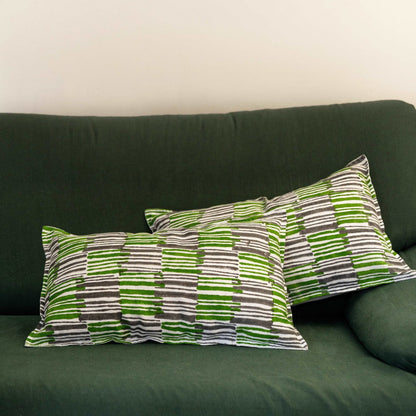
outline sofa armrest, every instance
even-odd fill
[[[361,291],[352,296],[345,309],[346,318],[349,324],[363,345],[376,357],[390,364],[416,374],[416,279],[379,286],[375,288]]]

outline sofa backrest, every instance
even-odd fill
[[[400,251],[416,246],[416,112],[413,106],[399,101],[379,101],[375,102],[219,114],[128,117],[82,117],[18,114],[0,114],[0,288],[0,309],[6,314],[38,313],[44,258],[40,237],[42,225],[52,225],[76,234],[111,231],[148,231],[143,214],[145,208],[155,207],[175,209],[188,209],[264,196],[272,197],[309,184],[337,170],[362,153],[367,155],[386,227],[395,249]]]

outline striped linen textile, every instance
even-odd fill
[[[283,277],[281,260],[284,251],[285,213],[276,211],[272,216],[273,223],[255,223],[223,224],[202,228],[164,230],[154,234],[107,233],[78,236],[53,227],[44,227],[42,235],[46,258],[45,271],[41,296],[40,322],[27,338],[25,346],[33,347],[103,344],[111,341],[134,344],[149,341],[174,344],[183,343],[203,345],[222,344],[239,346],[306,350],[307,344],[294,326]]]
[[[287,211],[287,223],[286,246],[284,260],[284,276],[291,304],[297,304],[329,296],[392,282],[416,277],[416,272],[410,269],[399,255],[393,251],[391,243],[385,232],[384,224],[369,171],[369,164],[365,155],[361,155],[346,166],[328,177],[313,184],[266,201],[262,215],[253,205],[253,201],[247,201],[199,210],[176,212],[168,210],[146,209],[145,216],[153,231],[176,227],[178,223],[183,227],[192,227],[212,221],[225,221],[234,222],[237,217],[235,205],[243,206],[245,211],[250,213],[250,219],[265,219],[277,209]],[[257,203],[263,202],[264,198],[258,198]]]
[[[258,219],[263,217],[265,208],[267,201],[267,197],[260,197],[256,199],[214,206],[210,208],[181,211],[176,211],[165,209],[145,209],[145,218],[152,232],[168,228],[191,227],[205,226],[209,224],[226,220],[236,222],[247,222]]]
[[[276,209],[284,210],[288,213],[286,240],[286,250],[284,260],[284,275],[291,303],[296,304],[315,299],[416,277],[416,272],[410,269],[404,261],[394,250],[386,233],[375,191],[370,176],[368,159],[362,155],[342,169],[314,184],[274,198],[267,202],[265,212],[265,218]]]

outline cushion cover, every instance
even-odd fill
[[[391,243],[386,233],[375,191],[370,177],[368,160],[365,155],[361,155],[344,168],[313,184],[274,198],[266,202],[263,216],[265,220],[276,209],[286,211],[288,215],[287,222],[286,247],[284,261],[284,275],[291,304],[297,304],[324,297],[415,277],[401,257],[393,251]],[[166,210],[146,210],[146,217],[153,230],[177,226],[192,227],[199,224],[193,218],[204,218],[204,211],[217,211],[222,214],[207,219],[235,221],[235,216],[230,214],[231,210],[213,207],[209,209],[177,212]],[[260,213],[252,211],[251,219],[260,218]]]
[[[150,340],[162,343],[187,343],[203,345],[219,344],[290,349],[307,349],[306,343],[294,327],[285,289],[281,261],[284,248],[285,212],[276,212],[272,223],[219,224],[208,228],[167,230],[153,234],[141,233],[135,234],[118,232],[77,236],[53,227],[44,227],[42,236],[46,258],[45,271],[41,297],[40,324],[27,338],[25,346],[53,346],[100,344],[112,341],[123,343],[139,343]]]
[[[197,209],[181,211],[175,211],[167,209],[145,209],[145,218],[152,232],[167,228],[190,227],[206,225],[215,222],[226,220],[231,220],[234,222],[245,222],[263,217],[262,216],[268,198],[260,197],[254,200],[249,200],[233,203],[219,205],[203,209]]]
[[[270,213],[275,209],[285,209],[288,215],[287,224],[286,247],[284,263],[284,275],[291,302],[297,304],[314,299],[415,277],[405,262],[393,249],[385,230],[374,188],[370,176],[368,159],[362,155],[342,169],[314,184],[274,198],[267,203],[266,212]]]

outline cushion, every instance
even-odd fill
[[[284,275],[291,302],[296,304],[328,296],[407,279],[415,277],[405,262],[393,249],[385,230],[374,188],[370,176],[368,159],[362,155],[342,169],[314,184],[272,199],[266,204],[266,214],[276,209],[285,209],[288,215],[287,222],[286,247],[284,262]]]
[[[363,345],[376,357],[390,364],[411,372],[416,373],[416,305],[414,301],[416,292],[416,280],[409,280],[393,285],[385,285],[355,294],[350,299],[345,309],[347,321]],[[416,272],[413,272],[413,277],[416,277]]]
[[[307,349],[306,343],[294,327],[283,277],[281,260],[284,249],[285,212],[277,212],[272,223],[217,224],[206,228],[164,230],[154,234],[115,232],[78,236],[53,227],[44,227],[42,234],[46,260],[40,307],[40,324],[27,338],[25,346],[55,346],[101,344],[112,341],[133,344],[151,340],[162,343],[185,343],[202,345],[221,344],[264,348]]]
[[[203,209],[197,209],[181,211],[175,211],[167,209],[145,209],[145,218],[152,232],[167,228],[190,227],[202,226],[216,222],[226,220],[231,220],[234,222],[245,222],[257,219],[262,217],[267,198],[263,197],[257,199],[219,205]]]
[[[286,246],[284,261],[284,275],[291,304],[297,304],[325,297],[378,285],[413,278],[411,270],[400,256],[393,251],[391,243],[386,233],[375,191],[370,177],[368,160],[365,155],[361,155],[343,168],[324,179],[313,184],[274,198],[266,202],[262,219],[266,219],[275,209],[287,211],[287,223]],[[216,206],[206,210],[183,211],[182,212],[146,210],[146,218],[151,218],[153,230],[178,226],[191,227],[198,225],[192,218],[203,218],[204,211],[216,211]],[[215,220],[225,220],[233,222],[235,218],[230,213],[230,209],[221,209],[221,215],[215,215]],[[260,214],[253,209],[251,219],[260,218]]]

